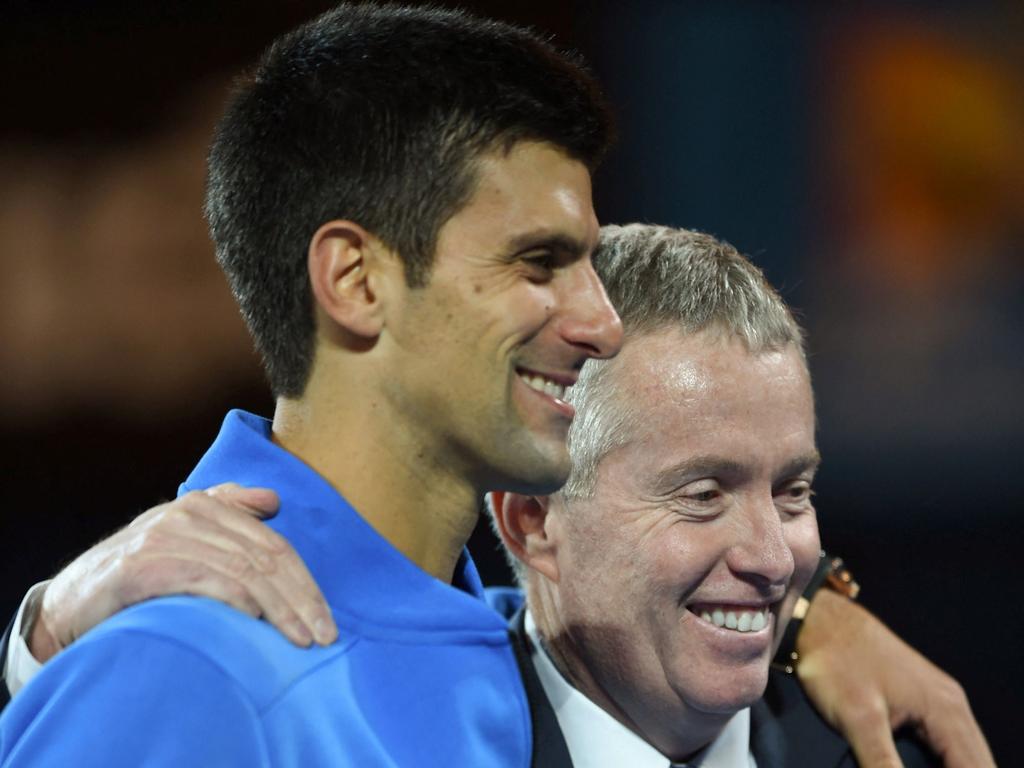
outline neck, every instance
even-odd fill
[[[373,399],[322,397],[308,390],[301,399],[278,399],[273,424],[273,440],[312,468],[337,490],[378,533],[424,571],[450,584],[459,557],[476,523],[483,497],[467,480],[456,476],[420,446],[410,445],[403,431],[386,422]]]
[[[721,733],[731,716],[713,715],[693,710],[671,692],[638,690],[630,685],[638,678],[626,665],[616,670],[614,665],[623,663],[623,658],[598,660],[613,674],[594,674],[601,671],[599,665],[589,661],[586,638],[591,630],[572,626],[562,620],[560,604],[556,588],[535,572],[531,572],[527,595],[527,602],[540,636],[551,660],[565,679],[581,693],[673,762],[684,762],[713,741]]]

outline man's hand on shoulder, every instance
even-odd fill
[[[184,593],[214,598],[252,616],[263,616],[294,643],[305,646],[315,641],[326,646],[338,636],[329,608],[301,559],[285,539],[260,521],[275,514],[279,500],[272,490],[224,484],[203,492],[195,491],[146,511],[126,527],[81,555],[56,576],[43,595],[40,610],[28,637],[30,652],[43,663],[92,627],[125,607],[154,597]]]
[[[860,764],[869,768],[898,768],[901,764],[894,745],[892,730],[912,725],[948,768],[994,768],[994,761],[960,684],[902,641],[863,607],[829,590],[817,591],[796,641],[800,660],[795,670],[806,692],[825,719],[842,732],[851,745]]]

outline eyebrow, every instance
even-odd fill
[[[682,478],[743,474],[744,468],[739,462],[723,457],[711,455],[692,457],[658,472],[655,477],[655,488],[662,492],[671,490],[679,486]]]
[[[583,256],[591,251],[592,247],[586,242],[562,233],[554,233],[547,230],[536,230],[517,235],[511,239],[508,245],[508,252],[512,254],[543,247],[569,254],[573,256]]]
[[[787,463],[779,474],[779,477],[784,478],[792,477],[809,472],[815,472],[821,464],[821,457],[819,452],[816,450],[811,453],[796,458]]]
[[[707,455],[693,457],[658,472],[655,477],[655,488],[663,492],[676,488],[683,479],[694,477],[714,477],[743,475],[748,471],[746,466],[739,462],[720,456]],[[810,453],[792,459],[785,464],[777,475],[780,479],[793,477],[809,472],[816,471],[821,461],[820,453],[816,450]]]

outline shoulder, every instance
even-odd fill
[[[196,667],[209,667],[211,673],[221,676],[227,684],[235,685],[260,709],[301,678],[317,667],[347,653],[355,641],[344,636],[328,648],[315,647],[305,649],[295,646],[271,625],[211,599],[186,596],[177,596],[148,601],[120,613],[83,637],[74,647],[80,646],[82,653],[109,655],[119,649],[136,651],[146,648]],[[181,673],[181,668],[149,666],[146,675],[171,675]]]
[[[268,625],[215,602],[199,598],[175,597],[142,603],[106,621],[54,658],[5,710],[0,721],[0,764],[11,765],[55,766],[77,764],[113,766],[206,764],[258,766],[268,764],[264,712],[281,694],[323,664],[347,651],[343,642],[326,649],[298,649]],[[93,756],[82,764],[82,755]]]
[[[76,764],[114,766],[144,765],[162,766],[195,764],[262,765],[265,750],[262,723],[250,692],[207,655],[167,633],[148,632],[144,622],[112,622],[89,633],[53,659],[10,703],[0,719],[0,762],[5,766],[59,766]]]

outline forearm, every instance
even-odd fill
[[[848,644],[853,638],[849,637],[849,633],[858,631],[864,626],[859,623],[852,623],[850,617],[852,613],[867,614],[864,609],[844,596],[827,589],[819,589],[812,598],[801,627],[796,637],[796,650],[799,657],[804,658],[811,652],[825,645],[832,646],[838,643]]]
[[[41,668],[41,663],[53,656],[56,651],[49,652],[51,647],[45,641],[41,648],[36,648],[33,635],[38,624],[38,616],[43,594],[49,582],[41,582],[29,590],[20,607],[12,626],[3,662],[4,682],[11,697],[17,694]]]

